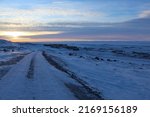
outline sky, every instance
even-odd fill
[[[125,41],[123,40],[132,41],[136,40],[139,41],[150,41],[150,0],[0,0],[0,39],[5,39],[13,41],[22,42],[36,42],[59,41],[116,41],[114,40]]]

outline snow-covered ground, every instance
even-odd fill
[[[46,52],[62,60],[58,63],[62,63],[61,61],[62,61],[66,64],[67,68],[77,74],[77,75],[91,86],[99,90],[104,98],[105,99],[150,99],[150,48],[150,44],[149,42],[143,43],[136,42],[126,43],[121,42],[116,43],[108,42],[93,43],[93,45],[89,41],[86,45],[86,43],[68,43],[71,45],[79,47],[79,51],[75,51],[67,49],[62,48],[62,49],[51,48]]]
[[[113,99],[150,99],[150,42],[63,42],[55,43],[57,42],[49,44],[31,44],[27,43],[23,44],[14,44],[15,48],[0,46],[0,61],[5,62],[5,64],[0,64],[0,99]],[[11,59],[23,54],[23,57],[10,64]],[[7,52],[4,48],[9,50]]]
[[[20,46],[18,44],[9,42],[8,41],[0,40],[0,80],[1,78],[1,77],[5,75],[10,69],[10,68],[24,57],[27,53],[28,52],[20,51],[19,52],[19,48]]]

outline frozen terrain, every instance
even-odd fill
[[[150,42],[66,42],[39,44],[32,44],[28,43],[16,44],[9,42],[2,42],[0,45],[0,99],[32,99],[30,100],[39,99],[53,100],[58,99],[85,99],[92,100],[99,99],[110,99],[114,100],[119,99],[119,100],[124,99],[138,99],[143,100],[150,99]]]

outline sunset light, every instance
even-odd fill
[[[7,36],[15,38],[17,38],[17,37],[26,35],[26,33],[24,32],[3,32],[1,35]]]
[[[5,101],[0,104],[0,115],[6,117],[19,117],[23,115],[27,117],[32,116],[46,116],[65,115],[62,113],[70,113],[69,117],[75,114],[76,117],[87,116],[93,116],[93,117],[106,115],[106,113],[112,117],[112,115],[120,117],[126,114],[129,116],[136,117],[141,111],[141,116],[150,115],[150,113],[143,112],[139,109],[145,110],[149,110],[150,106],[150,0],[0,0],[0,100]],[[98,103],[94,101],[81,103],[76,102],[78,100],[149,100],[149,106],[138,105],[137,101],[135,103],[117,102],[113,104],[109,103]],[[30,104],[25,102],[22,104],[13,100],[36,100],[38,101]],[[68,103],[58,103],[54,102],[54,105],[50,100],[70,100]],[[48,100],[48,102],[41,103],[38,100]],[[13,104],[6,103],[6,100],[11,100]],[[73,104],[71,100],[76,100]]]
[[[19,41],[18,42],[28,41],[29,42],[33,40],[30,40],[30,37],[38,35],[55,35],[63,33],[62,31],[37,31],[35,32],[31,31],[32,32],[23,31],[25,32],[21,31],[23,32],[17,31],[1,31],[0,34],[0,36],[6,37],[8,41],[9,40],[15,42]]]
[[[0,0],[0,39],[23,42],[24,41],[32,42],[33,41],[39,41],[43,42],[47,41],[50,42],[54,40],[61,41],[93,41],[131,41],[138,40],[146,41],[150,40],[150,13],[149,0],[135,0],[137,1],[125,0],[126,1],[118,0],[114,1],[110,0],[107,2],[104,0],[25,0],[27,1],[19,0]]]

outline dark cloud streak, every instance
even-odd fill
[[[56,23],[52,24],[50,23],[45,26],[32,27],[31,31],[32,30],[49,31],[62,31],[65,33],[54,35],[40,35],[25,37],[23,38],[40,39],[49,39],[58,38],[63,39],[67,38],[72,39],[93,39],[100,40],[104,39],[104,40],[109,38],[111,41],[111,36],[112,38],[112,40],[119,38],[121,39],[119,40],[134,40],[138,39],[137,40],[141,39],[142,38],[146,40],[150,40],[150,19],[148,18],[142,18],[140,19],[136,19],[134,20],[121,23]],[[139,39],[138,38],[139,36]]]
[[[39,39],[50,39],[50,40],[55,38],[60,39],[81,39],[101,40],[110,39],[115,40],[116,37],[116,39],[125,40],[149,40],[150,42],[150,18],[140,18],[138,19],[137,19],[120,23],[107,23],[89,22],[63,22],[53,23],[41,24],[33,26],[20,26],[23,24],[15,23],[10,24],[11,25],[16,25],[20,27],[12,29],[12,30],[25,31],[31,31],[29,32],[36,31],[61,31],[64,33],[52,35],[45,34],[47,35],[43,35],[25,36],[21,38]],[[10,25],[6,22],[2,22],[4,23],[0,23],[0,25]],[[6,30],[6,27],[1,26],[0,29],[5,28]],[[10,28],[9,27],[7,27],[9,31]]]

